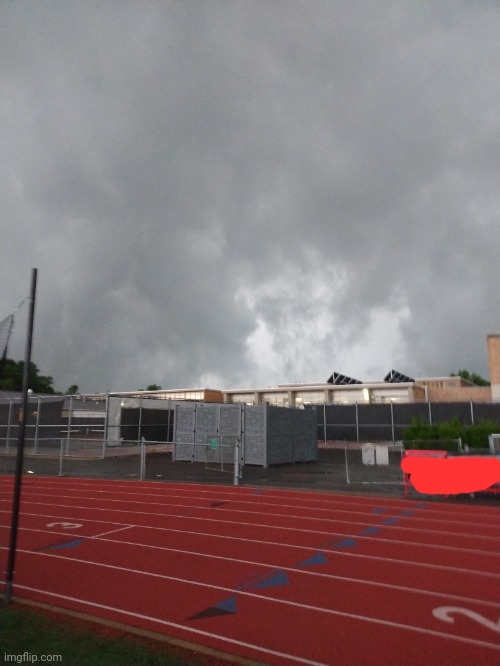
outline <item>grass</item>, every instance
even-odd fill
[[[62,617],[56,614],[36,611],[18,606],[0,609],[0,663],[32,663],[41,662],[43,655],[45,662],[65,664],[69,666],[131,666],[216,666],[229,663],[213,656],[201,654],[179,647],[126,635],[116,630],[108,630],[99,625],[95,626],[72,618]]]

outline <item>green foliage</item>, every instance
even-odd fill
[[[162,389],[161,388],[161,386],[156,384],[151,384],[147,386],[146,390],[150,391],[154,391]]]
[[[7,358],[3,367],[2,374],[0,378],[0,389],[11,391],[22,391],[24,365],[24,361],[16,361]],[[29,367],[28,380],[28,388],[36,393],[49,394],[54,394],[53,382],[53,378],[49,376],[44,376],[39,374],[39,370],[36,364],[31,362]]]
[[[74,384],[70,386],[69,386],[65,394],[68,395],[75,395],[79,393],[79,389],[78,385]]]
[[[40,657],[44,655],[59,655],[63,658],[59,663],[75,666],[126,666],[133,664],[137,666],[194,666],[201,664],[196,655],[186,651],[186,657],[178,650],[179,654],[169,654],[168,646],[143,645],[139,641],[126,637],[109,637],[83,627],[73,625],[63,617],[58,618],[47,617],[25,609],[17,608],[1,608],[0,613],[0,641],[2,645],[2,655],[22,655],[26,653]]]
[[[499,432],[500,426],[499,422],[490,420],[482,420],[479,424],[464,426],[463,431],[462,440],[463,444],[475,449],[482,448],[488,448],[489,446],[488,436],[493,433]]]
[[[464,446],[466,445],[473,449],[488,448],[488,435],[499,431],[500,423],[492,420],[483,420],[479,424],[463,425],[457,417],[447,421],[440,422],[430,425],[421,417],[412,419],[412,423],[403,433],[404,446],[408,449],[422,449],[457,450],[457,446],[452,440],[461,439]]]
[[[452,373],[451,376],[461,376],[464,380],[469,381],[476,385],[481,386],[489,386],[491,383],[479,375],[475,373],[471,373],[464,369],[459,369],[456,373]]]

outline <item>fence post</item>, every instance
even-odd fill
[[[12,418],[12,398],[10,398],[9,401],[8,424],[7,422],[6,444],[6,453],[8,453],[9,446],[10,440],[11,416]]]
[[[346,481],[347,485],[350,485],[349,471],[348,468],[348,454],[347,456],[348,443],[344,441],[345,461],[346,477]]]
[[[167,443],[170,443],[174,437],[170,438],[170,431],[171,411],[171,401],[169,397],[168,401],[168,405],[167,412],[168,412],[167,419]]]
[[[39,422],[40,416],[41,402],[41,398],[39,397],[38,396],[37,403],[36,419],[35,426],[35,430],[34,449],[34,453],[37,453],[38,440],[39,432]]]
[[[59,465],[59,471],[58,476],[63,476],[63,467],[64,447],[64,441],[62,437],[60,440]]]
[[[138,443],[144,439],[143,437],[142,439],[142,396],[140,396],[139,399],[139,410],[138,431]]]
[[[106,394],[105,409],[105,416],[104,425],[103,442],[102,455],[102,459],[104,459],[106,455],[106,449],[108,429],[109,411],[109,393]]]
[[[240,447],[240,443],[238,438],[235,442],[234,455],[234,468],[233,485],[239,485],[239,469]]]
[[[68,415],[67,427],[66,448],[66,455],[69,455],[70,442],[71,432],[72,419],[73,407],[73,396],[70,396],[69,402]]]
[[[145,440],[143,436],[140,443],[141,448],[140,451],[140,480],[143,481],[145,477]]]
[[[429,400],[428,404],[428,408],[429,426],[433,425],[432,424],[432,412],[431,403]]]
[[[470,403],[471,415],[471,424],[474,425],[474,411],[473,402],[471,399]]]

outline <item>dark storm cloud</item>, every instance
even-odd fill
[[[84,391],[135,389],[153,382],[172,387],[211,383],[223,386],[302,380],[324,381],[333,369],[367,378],[382,377],[392,364],[411,374],[446,374],[463,366],[486,375],[486,334],[498,330],[499,97],[499,8],[495,3],[429,2],[132,2],[16,2],[1,6],[1,205],[3,224],[1,313],[8,314],[27,292],[31,265],[41,270],[34,359],[62,390],[76,382]],[[22,330],[16,327],[18,349],[22,349]]]

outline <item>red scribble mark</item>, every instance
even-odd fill
[[[467,457],[433,458],[417,457],[404,457],[401,463],[401,468],[406,474],[411,475],[411,482],[417,491],[426,494],[455,494],[476,492],[488,489],[500,480],[500,460],[493,458]]]

